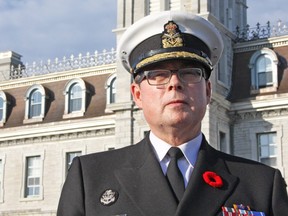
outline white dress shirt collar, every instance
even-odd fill
[[[194,168],[196,162],[199,149],[201,145],[203,137],[201,132],[198,136],[191,140],[178,146],[182,151],[186,159],[193,168]],[[154,135],[152,131],[151,131],[149,137],[157,158],[159,162],[163,161],[168,151],[171,147],[171,145],[162,140],[155,135]]]

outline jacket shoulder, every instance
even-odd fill
[[[144,160],[139,160],[139,158],[144,157],[143,153],[149,151],[149,149],[145,139],[134,145],[132,145],[113,150],[100,152],[79,156],[79,161],[82,165],[83,166],[92,166],[97,167],[97,166],[101,167],[101,166],[105,167],[109,169],[109,167],[112,169],[122,168],[126,166],[130,167],[132,165],[137,166],[137,163],[142,163],[140,162]]]

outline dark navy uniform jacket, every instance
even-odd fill
[[[200,148],[196,164],[181,202],[178,205],[175,199],[153,151],[148,135],[145,139],[135,145],[116,150],[82,156],[74,159],[62,191],[58,209],[57,216],[193,216],[211,216],[222,215],[222,207],[233,207],[233,204],[242,204],[249,207],[255,211],[263,212],[268,216],[283,216],[288,215],[288,202],[286,185],[279,171],[260,163],[226,154],[216,150],[210,146],[204,138]],[[212,187],[203,180],[203,174],[207,171],[213,171],[223,179],[223,186],[219,188]]]

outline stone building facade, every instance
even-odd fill
[[[70,163],[75,156],[114,149],[137,143],[149,129],[140,110],[133,103],[129,88],[131,77],[116,59],[115,50],[100,54],[89,54],[30,67],[21,63],[21,55],[11,51],[0,53],[0,216],[55,216],[59,197]],[[113,30],[118,41],[126,28],[139,19],[149,14],[165,10],[184,10],[199,14],[214,23],[221,33],[225,44],[225,48],[222,59],[214,70],[211,79],[213,86],[213,96],[202,124],[203,132],[212,146],[226,152],[259,161],[280,169],[287,182],[288,152],[288,102],[287,66],[288,52],[288,34],[282,31],[281,35],[271,32],[262,35],[263,29],[247,32],[247,0],[224,0],[220,1],[208,0],[136,0],[118,0],[117,28]]]
[[[3,101],[2,105],[6,111],[5,116],[2,120],[0,139],[0,162],[1,168],[0,183],[0,215],[55,215],[59,195],[67,173],[68,168],[74,156],[108,150],[115,147],[115,114],[107,109],[106,90],[111,96],[108,101],[113,97],[111,86],[115,73],[115,63],[95,66],[40,75],[7,80],[1,80],[0,91]],[[9,51],[6,55],[11,59],[17,55]]]

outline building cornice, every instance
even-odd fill
[[[234,52],[237,53],[247,52],[251,51],[255,51],[265,47],[267,48],[271,48],[287,46],[288,44],[288,35],[286,35],[284,36],[275,37],[264,39],[262,39],[244,42],[234,44]]]
[[[0,140],[0,146],[5,146],[29,144],[56,141],[66,140],[73,139],[81,139],[93,137],[106,136],[115,134],[115,117],[113,114],[113,117],[109,116],[109,118],[105,117],[95,118],[91,118],[84,121],[80,120],[57,122],[50,123],[46,124],[36,125],[23,126],[14,128],[1,129]]]
[[[288,114],[288,108],[278,108],[276,109],[266,110],[258,111],[258,110],[247,112],[240,112],[242,113],[236,112],[232,113],[232,112],[229,114],[231,118],[233,121],[250,120],[261,120],[269,118],[283,118],[283,116],[287,116]]]
[[[288,107],[288,102],[287,104],[288,98],[288,93],[282,93],[284,94],[271,95],[259,96],[253,99],[248,99],[244,101],[231,103],[231,109],[229,109],[233,112],[243,112],[257,110],[266,110],[273,109],[276,107]]]
[[[74,78],[85,77],[93,76],[98,75],[115,73],[116,71],[116,65],[114,62],[113,64],[97,66],[93,67],[77,69],[62,72],[58,72],[49,74],[40,75],[29,77],[24,78],[14,79],[8,81],[4,81],[0,83],[0,90],[5,90],[9,89],[22,87],[29,86],[36,84],[50,83],[53,82],[72,79]]]
[[[288,114],[288,94],[286,93],[284,94],[280,94],[276,96],[275,95],[263,96],[259,97],[254,100],[249,100],[242,102],[232,103],[231,108],[229,113],[230,117],[234,120],[252,120],[268,118],[275,117],[287,116]]]

